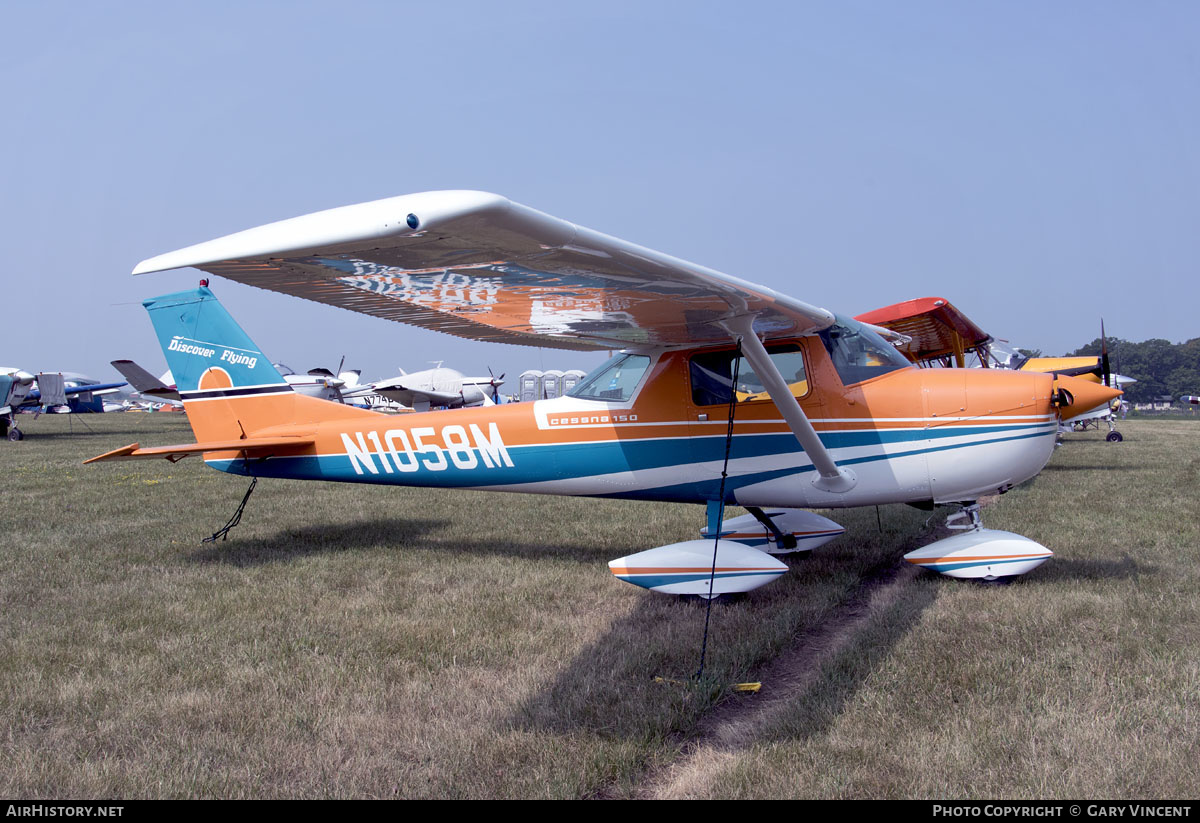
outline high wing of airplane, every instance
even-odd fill
[[[966,367],[968,355],[975,354],[980,365],[987,367],[989,348],[994,339],[946,299],[938,297],[927,297],[902,302],[856,316],[857,320],[885,328],[907,336],[910,341],[897,344],[897,348],[911,361],[921,366],[933,365]]]
[[[69,406],[70,413],[102,413],[103,407],[100,398],[113,393],[127,384],[123,382],[102,383],[84,375],[72,372],[44,373],[37,374],[35,382],[24,403],[26,407],[33,406],[50,407]]]
[[[900,503],[964,506],[953,518],[962,533],[905,555],[910,562],[954,576],[992,578],[1024,573],[1050,557],[1050,550],[1022,536],[982,528],[977,500],[1035,476],[1053,451],[1058,419],[1072,405],[1116,397],[1115,391],[1070,377],[983,369],[916,369],[870,326],[746,281],[592,231],[488,193],[430,192],[341,208],[274,223],[147,260],[134,273],[192,266],[242,282],[479,340],[586,349],[623,349],[558,399],[393,416],[318,401],[295,393],[206,286],[144,301],[188,412],[196,443],[152,448],[131,444],[92,461],[202,455],[207,465],[233,474],[697,503],[706,504],[706,538],[661,546],[611,562],[614,575],[648,589],[707,597],[748,590],[774,579],[786,568],[772,554],[811,549],[841,532],[838,524],[804,510]],[[724,521],[726,504],[745,506],[749,516]]]
[[[104,409],[102,397],[122,387],[125,383],[101,383],[85,376],[70,372],[58,373],[45,372],[34,375],[27,371],[10,367],[0,367],[0,437],[16,442],[23,439],[24,434],[16,423],[16,413],[22,409],[38,411],[61,406],[71,413],[102,413]]]

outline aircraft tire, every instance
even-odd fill
[[[1119,431],[1112,431],[1106,436],[1106,440],[1110,442],[1119,442],[1123,441],[1123,437]]]
[[[8,432],[7,437],[8,441],[17,442],[23,439],[23,433],[17,428],[13,427]]]

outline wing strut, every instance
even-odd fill
[[[753,329],[753,315],[742,315],[722,322],[723,326],[733,335],[742,339],[743,352],[774,403],[818,472],[819,477],[812,482],[815,487],[825,492],[844,493],[854,488],[858,480],[851,470],[838,466],[824,445]]]

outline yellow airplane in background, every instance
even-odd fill
[[[902,302],[857,315],[855,319],[905,336],[909,339],[897,346],[910,361],[922,367],[964,367],[973,362],[984,368],[1001,368],[1071,377],[1120,390],[1123,386],[1137,381],[1111,372],[1103,323],[1101,331],[1102,351],[1100,356],[1054,357],[1025,358],[1012,352],[1003,357],[1003,347],[995,345],[995,338],[983,330],[946,299],[938,297],[925,297]],[[1109,427],[1108,441],[1119,442],[1124,439],[1115,426],[1114,412],[1120,409],[1120,398],[1085,408],[1081,407],[1079,413],[1061,420],[1063,428],[1075,426],[1086,428],[1089,424],[1097,427],[1105,420]]]

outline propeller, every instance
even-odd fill
[[[346,383],[340,378],[345,360],[345,354],[343,354],[339,362],[339,366],[337,370],[334,374],[337,378],[336,384],[332,386],[337,402],[345,404],[345,400],[342,393],[342,388]]]
[[[320,367],[310,369],[307,374],[318,378],[328,391],[332,392],[334,401],[345,404],[345,400],[342,391],[345,381],[340,378],[346,357],[343,353],[336,372],[332,372],[326,368]]]
[[[1103,319],[1101,317],[1101,339],[1102,345],[1101,360],[1101,364],[1103,383],[1106,387],[1112,387],[1112,376]]]
[[[489,365],[488,369],[490,378],[490,385],[492,393],[492,402],[499,404],[499,399],[498,390],[499,386],[503,384],[506,373],[502,373],[497,379],[492,369]]]

